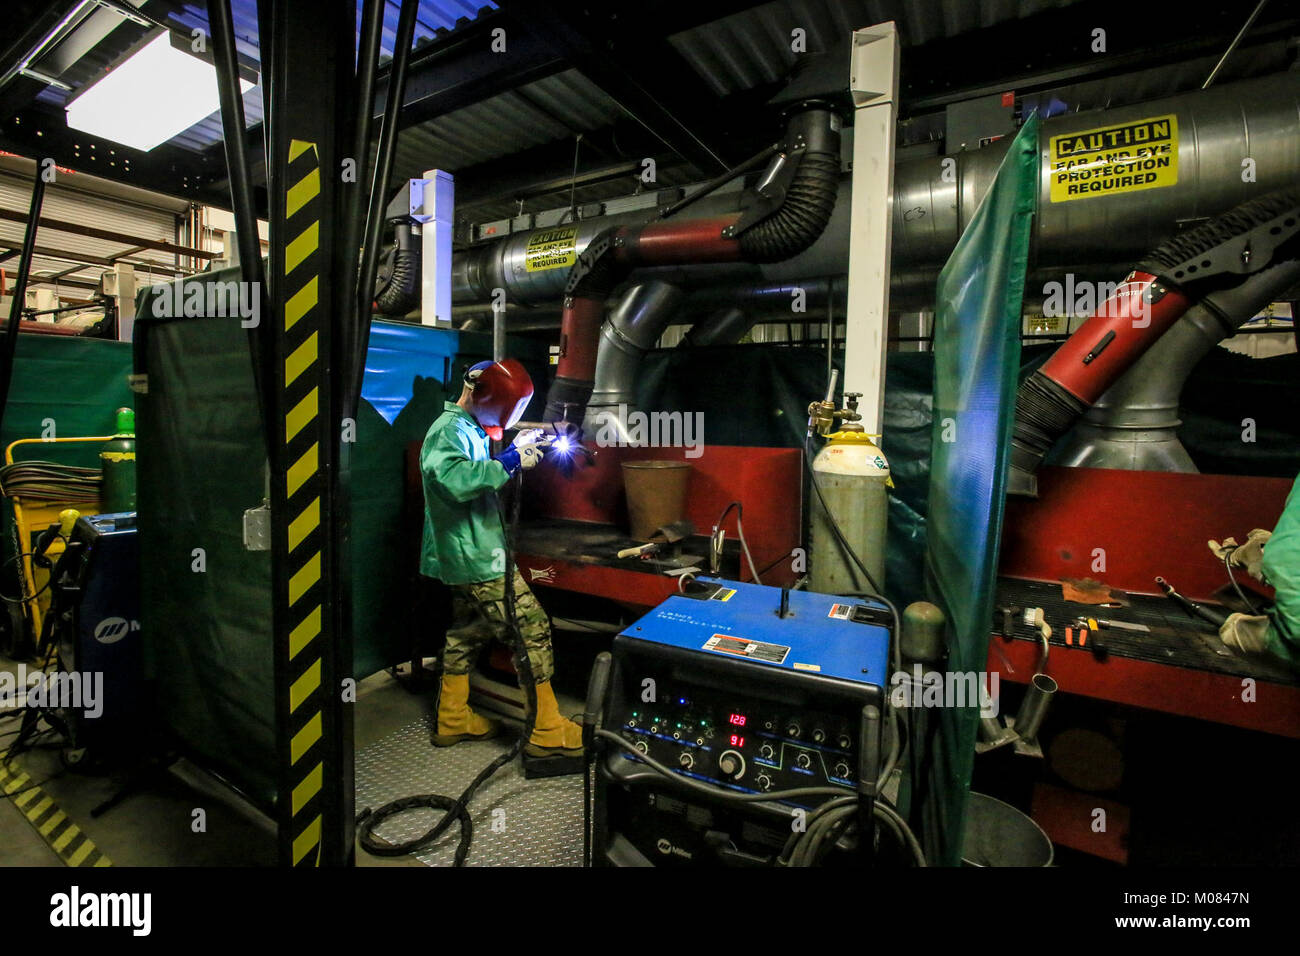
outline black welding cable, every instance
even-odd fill
[[[518,756],[532,734],[537,712],[537,700],[532,668],[517,620],[514,589],[514,541],[522,495],[522,471],[517,471],[513,479],[511,511],[509,522],[502,513],[506,559],[503,594],[508,634],[511,640],[518,679],[526,699],[524,728],[512,746],[487,764],[457,799],[439,794],[416,795],[391,802],[375,810],[365,809],[357,818],[358,836],[362,847],[373,856],[395,856],[416,853],[432,845],[456,822],[460,822],[461,832],[453,862],[456,867],[465,865],[472,844],[473,826],[468,806],[478,789],[495,773]],[[388,818],[411,809],[437,809],[445,811],[443,817],[421,837],[399,843],[384,841],[374,835],[373,830]]]

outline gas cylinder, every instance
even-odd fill
[[[124,407],[116,411],[116,435],[102,446],[100,456],[103,477],[101,495],[101,506],[104,513],[132,512],[136,510],[136,478],[135,455],[134,414],[132,409]]]
[[[888,462],[869,434],[851,424],[827,436],[827,443],[813,461],[813,471],[822,497],[841,533],[868,569],[880,588],[884,588],[886,534],[888,523],[888,488],[892,486]],[[837,594],[874,590],[861,571],[840,545],[817,495],[814,491],[810,496],[810,591]]]

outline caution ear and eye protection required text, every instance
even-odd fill
[[[550,269],[572,267],[576,261],[576,241],[578,230],[576,226],[538,230],[529,238],[525,251],[525,268],[528,273]]]
[[[1168,114],[1115,125],[1054,136],[1049,140],[1050,202],[1059,202],[1125,193],[1174,185],[1178,178],[1178,132],[1176,115]]]

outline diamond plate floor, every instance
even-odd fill
[[[519,759],[500,769],[481,787],[469,807],[474,825],[473,844],[466,864],[472,866],[581,866],[582,856],[583,811],[581,775],[532,780],[525,779]],[[489,761],[509,747],[512,738],[463,743],[450,748],[435,748],[429,743],[430,720],[427,716],[367,746],[355,755],[356,803],[358,810],[378,807],[398,798],[433,792],[456,797]],[[375,830],[379,837],[396,842],[420,836],[438,821],[439,810],[414,810],[391,818]],[[451,866],[460,830],[454,823],[437,844],[414,857],[429,866]]]

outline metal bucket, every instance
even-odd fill
[[[1042,829],[1025,814],[1004,802],[983,794],[971,792],[968,798],[962,856],[962,865],[977,867],[1045,867],[1051,865],[1054,854],[1053,845]]]
[[[643,460],[622,462],[622,466],[632,538],[646,541],[660,527],[684,518],[686,493],[691,471],[690,464],[682,461]]]

